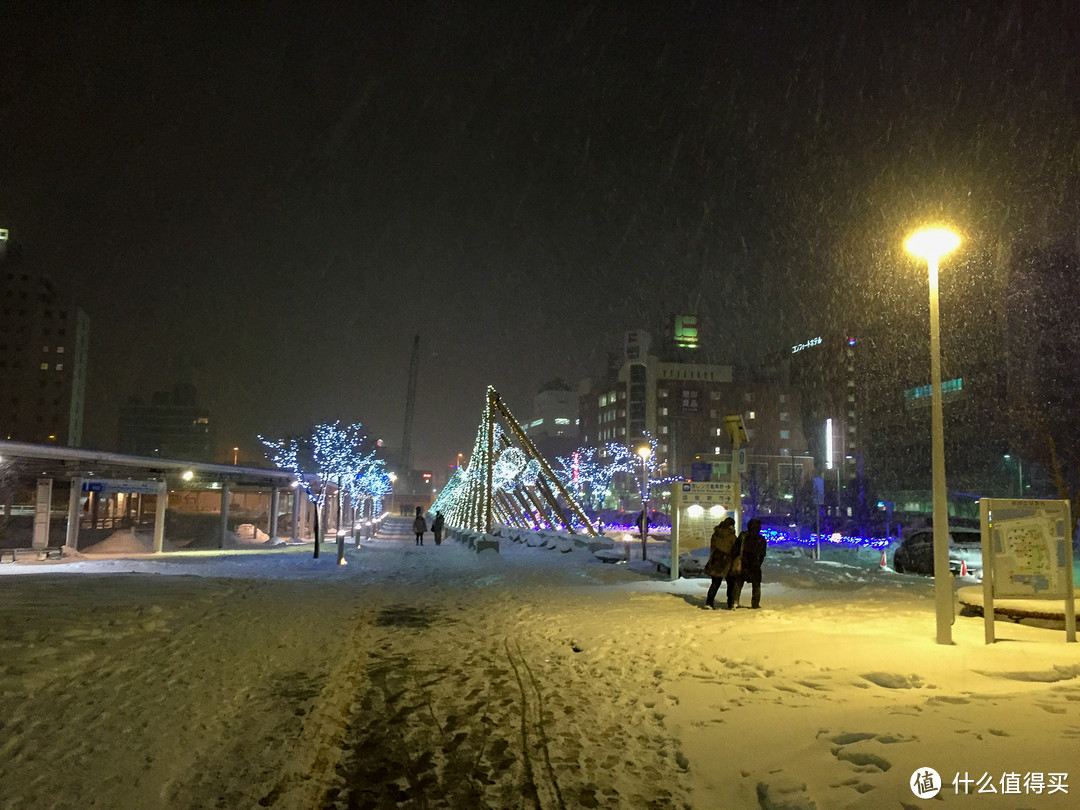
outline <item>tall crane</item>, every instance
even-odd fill
[[[420,337],[417,333],[414,338],[410,362],[401,455],[402,472],[406,474],[412,471],[412,429],[418,373]]]

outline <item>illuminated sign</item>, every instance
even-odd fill
[[[676,345],[682,348],[698,348],[698,329],[696,316],[681,315],[674,318],[674,338]]]
[[[792,345],[792,353],[796,353],[812,347],[820,345],[823,341],[822,337],[818,337],[812,338],[800,344]]]
[[[904,393],[905,399],[909,401],[923,399],[931,397],[932,393],[932,385],[926,385],[915,388],[906,390]],[[943,395],[962,391],[962,378],[956,378],[941,383],[941,391]]]

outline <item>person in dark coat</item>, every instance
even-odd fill
[[[422,507],[416,507],[416,515],[413,524],[413,530],[416,536],[416,545],[423,545],[423,535],[428,529],[426,521],[422,514]]]
[[[434,537],[435,545],[441,545],[443,526],[444,528],[444,518],[441,511],[437,511],[431,527]]]
[[[636,524],[639,529],[642,542],[642,560],[647,559],[647,544],[649,521],[648,515],[646,511],[642,510],[635,519]]]
[[[761,566],[767,552],[767,541],[760,532],[761,521],[757,519],[751,519],[746,530],[740,536],[739,542],[741,547],[741,577],[742,583],[750,583],[752,587],[752,599],[751,608],[756,609],[760,608],[762,573]],[[736,605],[739,597],[736,597]]]
[[[712,579],[705,603],[708,608],[715,608],[714,599],[722,583],[727,580],[727,608],[732,609],[737,600],[736,583],[740,568],[740,551],[733,517],[728,517],[715,527],[710,542],[710,556],[704,570]]]

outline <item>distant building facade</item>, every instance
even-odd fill
[[[12,441],[79,447],[82,441],[88,367],[89,319],[85,312],[65,299],[49,280],[31,269],[18,249],[9,247],[5,231],[0,242],[0,317],[3,321],[3,334],[0,338],[0,436]]]
[[[568,456],[580,445],[579,436],[578,396],[576,391],[562,379],[556,379],[544,384],[533,399],[532,419],[525,425],[526,433],[536,446],[539,452],[552,462],[556,456]]]
[[[664,475],[689,480],[707,464],[712,480],[730,478],[733,448],[724,424],[724,416],[741,414],[748,439],[743,448],[743,473],[752,469],[763,484],[768,481],[773,491],[804,486],[812,475],[814,461],[808,454],[797,399],[787,381],[775,375],[696,358],[696,347],[665,340],[660,350],[654,353],[651,335],[642,331],[625,333],[622,357],[613,358],[605,376],[583,380],[578,390],[581,443],[601,448],[613,441],[633,449],[644,443],[646,433],[655,439]],[[685,321],[680,335],[685,336]]]
[[[213,439],[209,410],[198,406],[195,386],[187,384],[177,384],[172,391],[154,393],[149,404],[135,398],[120,409],[118,421],[119,452],[140,456],[207,462],[213,459]]]

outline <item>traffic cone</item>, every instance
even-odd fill
[[[968,576],[968,571],[965,560],[962,559],[960,569],[960,577],[964,577]]]
[[[880,563],[880,568],[887,568],[887,560],[886,551],[883,548]]]

